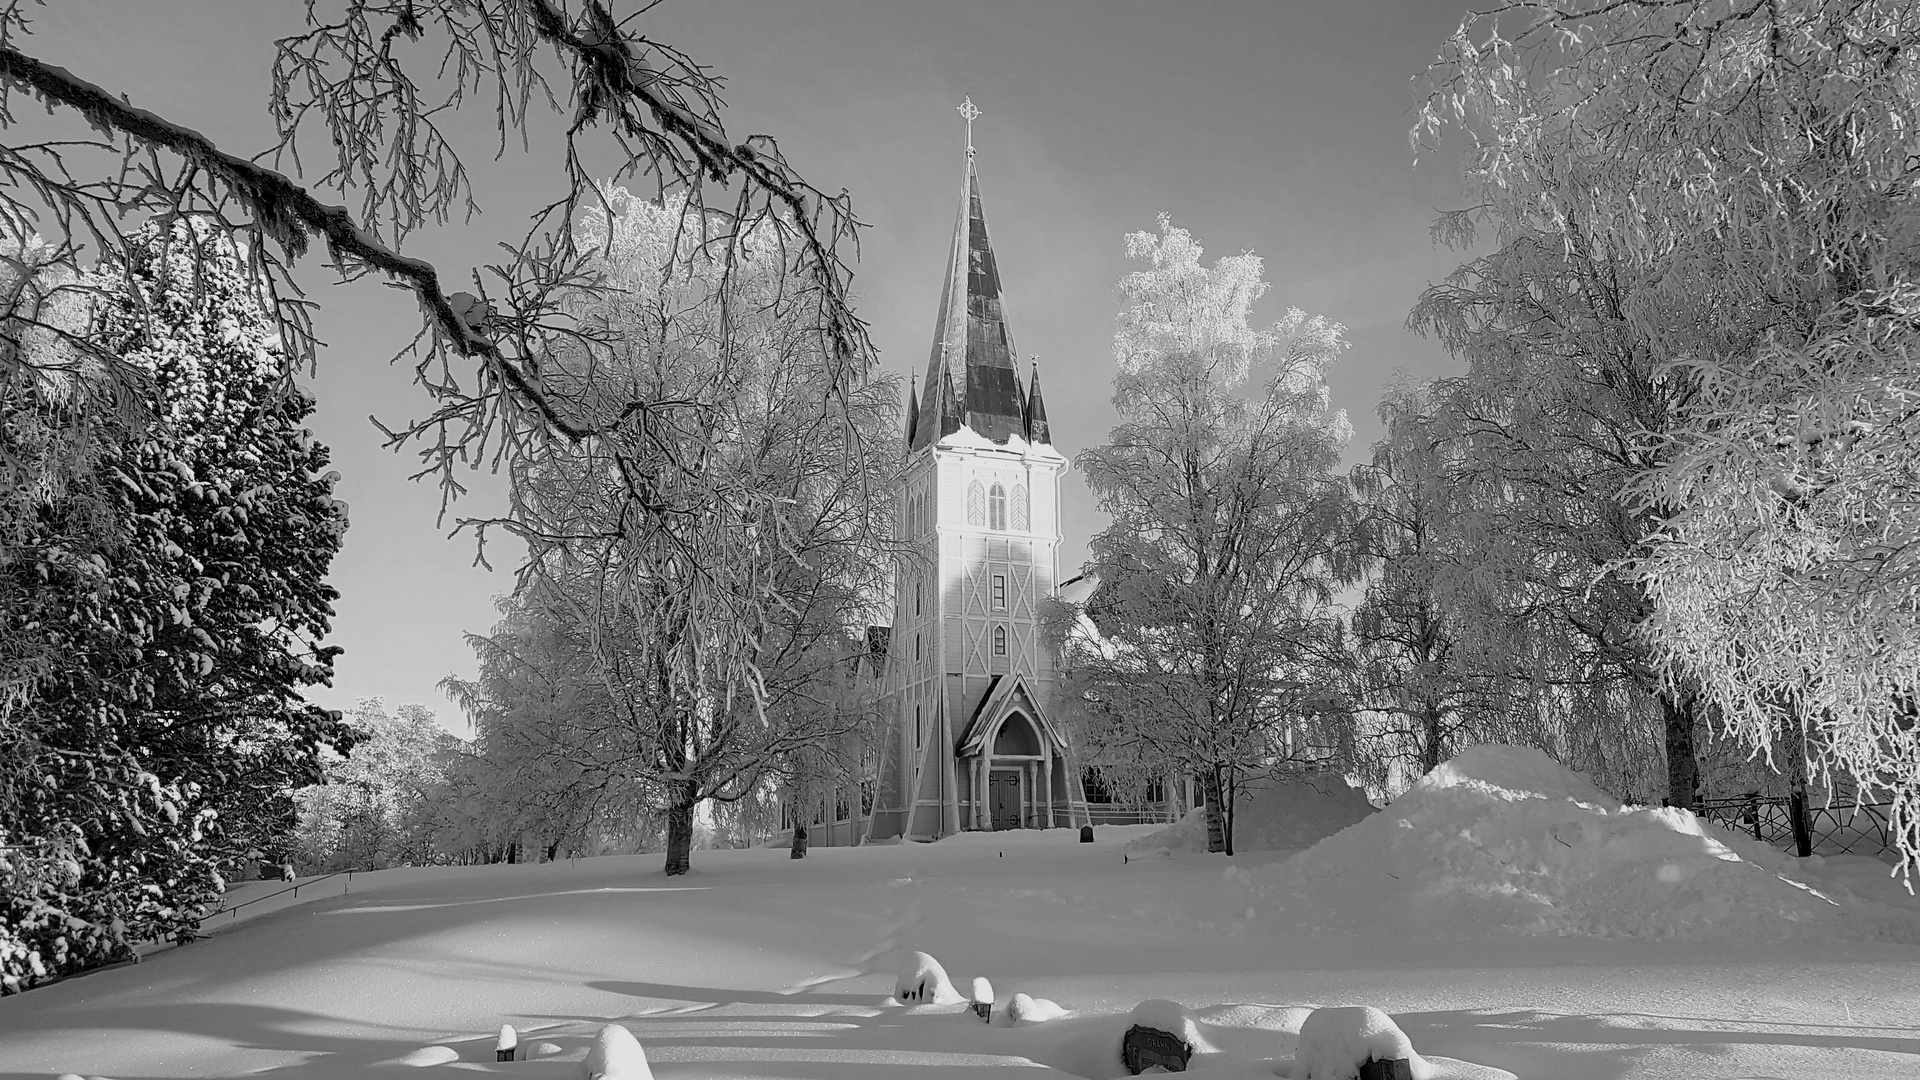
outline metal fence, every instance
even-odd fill
[[[1756,839],[1778,845],[1800,856],[1850,854],[1876,857],[1898,848],[1889,817],[1891,804],[1825,798],[1821,793],[1771,796],[1755,792],[1729,798],[1702,800],[1694,810],[1701,817],[1753,835]]]

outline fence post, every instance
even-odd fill
[[[1803,789],[1796,789],[1789,795],[1789,814],[1797,855],[1803,859],[1812,855],[1812,841],[1806,809],[1806,796]]]
[[[1752,827],[1752,831],[1756,840],[1765,841],[1760,820],[1759,799],[1759,792],[1749,792],[1747,818]]]

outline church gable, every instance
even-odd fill
[[[955,750],[962,756],[975,756],[994,751],[987,743],[1004,719],[1017,714],[1025,717],[1033,725],[1038,736],[1046,744],[1044,752],[1060,753],[1067,745],[1029,685],[1026,677],[1020,674],[994,676],[992,685],[971,717],[958,742]]]

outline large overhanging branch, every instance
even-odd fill
[[[593,430],[570,424],[518,366],[464,320],[440,285],[438,270],[429,262],[397,253],[359,227],[345,207],[324,204],[284,174],[220,150],[207,136],[134,106],[68,71],[26,55],[9,45],[0,45],[0,75],[33,91],[42,101],[75,109],[95,129],[167,149],[213,177],[249,208],[256,226],[295,259],[306,252],[311,234],[322,237],[331,256],[345,267],[349,261],[397,279],[413,290],[440,335],[461,355],[479,358],[494,366],[503,380],[555,429],[576,442],[593,434]]]
[[[486,308],[465,293],[448,294],[433,263],[400,253],[398,234],[391,245],[344,206],[326,204],[284,172],[222,150],[204,134],[133,105],[96,83],[25,54],[9,43],[0,43],[0,77],[29,90],[47,104],[72,109],[99,132],[128,139],[132,146],[170,151],[247,210],[252,228],[277,242],[291,260],[305,253],[313,236],[320,237],[344,274],[381,273],[416,294],[438,347],[480,362],[549,429],[576,443],[606,431],[608,424],[572,413],[541,388],[537,339],[520,338],[519,356],[504,350],[481,317]],[[717,121],[680,102],[676,80],[650,66],[641,54],[653,45],[622,30],[602,0],[585,0],[579,18],[572,18],[552,0],[516,0],[529,36],[572,60],[579,108],[569,135],[609,114],[620,137],[640,140],[666,179],[696,188],[703,182],[738,186],[742,211],[752,198],[785,210],[799,238],[824,315],[819,328],[836,369],[867,354],[864,329],[850,310],[846,288],[847,269],[831,245],[857,227],[843,195],[828,198],[788,168],[771,141],[757,136],[737,145],[728,142]],[[417,37],[422,26],[416,18],[381,36],[383,48],[396,31]],[[708,87],[696,80],[709,114],[718,106]],[[439,397],[452,388],[428,382],[427,389]],[[119,210],[129,208],[125,198],[109,197]]]

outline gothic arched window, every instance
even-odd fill
[[[994,656],[1006,656],[1008,651],[1007,629],[1002,626],[995,626],[992,632],[992,651]]]
[[[997,482],[991,488],[988,495],[989,528],[998,531],[1005,531],[1007,527],[1007,502],[1005,488]]]
[[[1030,526],[1030,513],[1028,489],[1023,485],[1016,485],[1013,490],[1011,517],[1013,530],[1019,532],[1029,531]]]
[[[985,494],[982,485],[976,480],[969,484],[967,495],[967,516],[968,524],[972,526],[980,526],[985,524]]]

